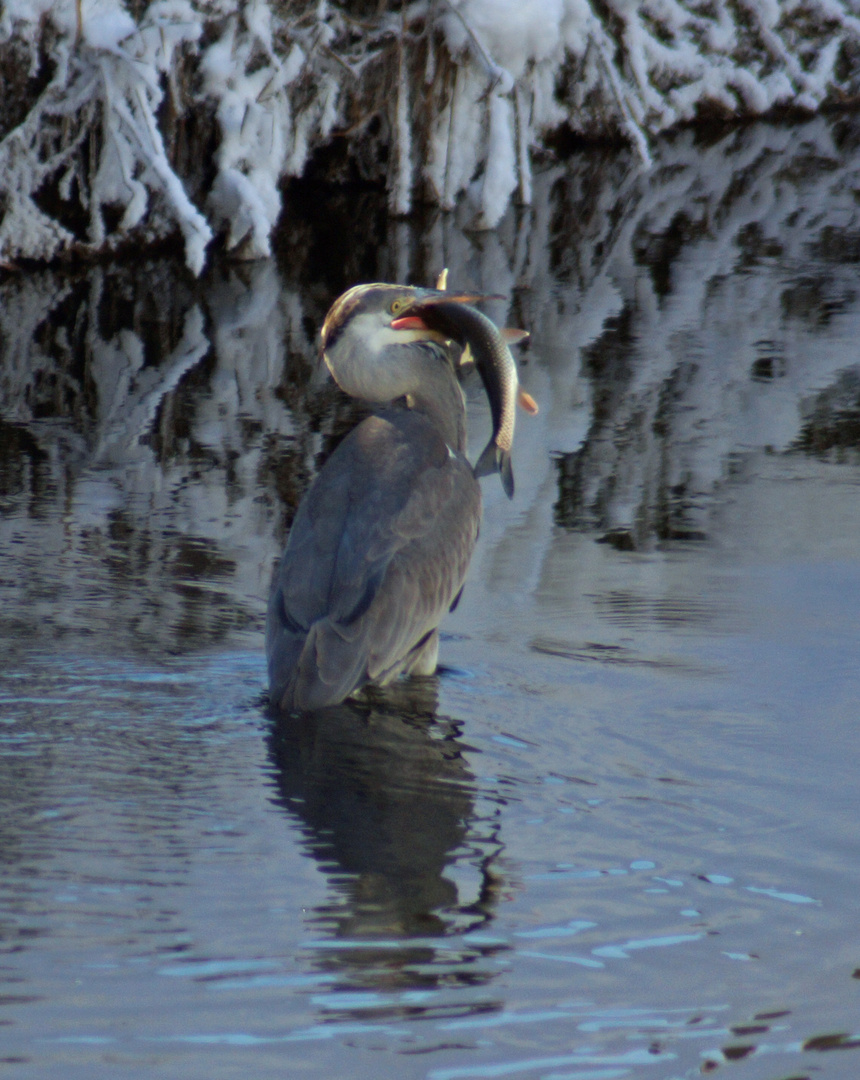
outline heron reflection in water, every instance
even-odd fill
[[[482,509],[478,475],[498,471],[508,495],[514,494],[510,455],[516,399],[533,412],[532,399],[518,391],[516,368],[502,332],[470,304],[481,297],[379,283],[353,287],[332,305],[321,330],[321,350],[332,376],[345,393],[378,407],[342,441],[313,482],[297,511],[270,598],[266,633],[271,704],[281,711],[314,710],[339,703],[366,685],[386,685],[402,674],[429,675],[437,669],[439,621],[457,605],[478,535]],[[474,469],[466,459],[466,405],[456,374],[452,339],[471,350],[489,396],[494,424],[493,436]]]
[[[438,937],[443,950],[447,936],[482,930],[493,918],[503,887],[500,800],[492,791],[479,794],[460,738],[462,722],[438,714],[436,688],[432,680],[403,680],[381,693],[370,691],[361,700],[274,720],[269,732],[269,749],[280,803],[301,824],[303,849],[317,862],[329,885],[325,899],[305,916],[312,936],[340,940],[342,951],[332,945],[318,953],[321,964],[349,973],[379,969],[385,982],[411,979],[406,969],[417,960],[432,958],[438,948],[426,939]],[[498,950],[475,942],[474,946],[463,943],[463,979],[474,977],[477,960]],[[369,947],[374,940],[382,941],[380,953]]]

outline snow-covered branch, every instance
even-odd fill
[[[181,234],[189,267],[199,273],[213,233],[222,233],[228,248],[245,257],[265,257],[282,205],[283,180],[305,174],[317,150],[316,172],[335,179],[345,174],[387,184],[391,213],[405,215],[419,198],[450,209],[464,197],[472,202],[476,228],[495,228],[513,197],[526,204],[531,200],[533,156],[542,152],[548,134],[565,126],[578,135],[624,138],[650,163],[655,136],[672,127],[706,117],[750,117],[779,108],[813,111],[824,105],[852,102],[860,90],[860,0],[417,0],[383,7],[327,0],[0,0],[0,58],[7,90],[0,115],[0,261],[106,253],[128,242],[143,243]]]

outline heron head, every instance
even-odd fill
[[[322,356],[336,382],[351,396],[376,403],[388,402],[414,391],[421,367],[439,356],[446,340],[442,334],[429,328],[414,310],[436,297],[452,301],[470,302],[479,298],[474,295],[452,294],[432,289],[390,284],[374,283],[354,286],[335,301],[323,322],[320,341]]]

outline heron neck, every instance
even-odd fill
[[[408,407],[426,416],[453,450],[465,452],[466,426],[464,398],[449,358],[436,342],[431,340],[402,339],[405,335],[389,332],[393,339],[369,350],[364,339],[359,333],[335,338],[324,352],[325,361],[337,383],[349,395],[377,405],[386,405],[404,398]]]
[[[438,430],[449,447],[460,452],[466,452],[466,414],[463,394],[450,362],[436,353],[427,352],[426,359],[422,358],[417,378],[414,382],[415,387],[406,394],[407,403],[410,408],[425,415]]]

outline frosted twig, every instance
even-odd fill
[[[855,39],[860,38],[860,19],[852,15],[839,0],[808,0],[811,7],[819,10],[826,19],[833,21],[852,33]]]
[[[146,161],[160,181],[163,192],[176,213],[179,224],[185,238],[188,264],[194,273],[199,273],[203,265],[205,248],[213,235],[206,221],[188,197],[180,180],[169,164],[161,137],[139,85],[134,92],[143,114],[144,128],[141,127],[125,101],[121,99],[115,102],[113,107],[129,132],[135,139]]]
[[[643,163],[648,168],[651,164],[651,157],[646,135],[634,117],[627,103],[623,90],[619,84],[617,75],[613,62],[604,54],[604,42],[597,42],[597,54],[608,78],[610,86],[618,108],[622,125],[636,148]]]
[[[803,70],[797,59],[789,53],[784,43],[777,33],[767,24],[756,4],[745,0],[742,5],[750,18],[755,21],[757,30],[764,44],[772,56],[783,66],[792,82],[800,89],[809,94],[815,99],[821,99],[821,91],[814,87],[811,80]]]
[[[349,74],[352,79],[357,81],[359,78],[359,73],[346,61],[340,56],[329,46],[325,44],[321,44],[317,47],[338,64]]]
[[[440,0],[444,5],[460,22],[473,46],[473,51],[483,66],[488,78],[492,81],[487,93],[492,91],[499,82],[503,81],[506,73],[491,58],[460,10],[454,7],[449,0]]]

